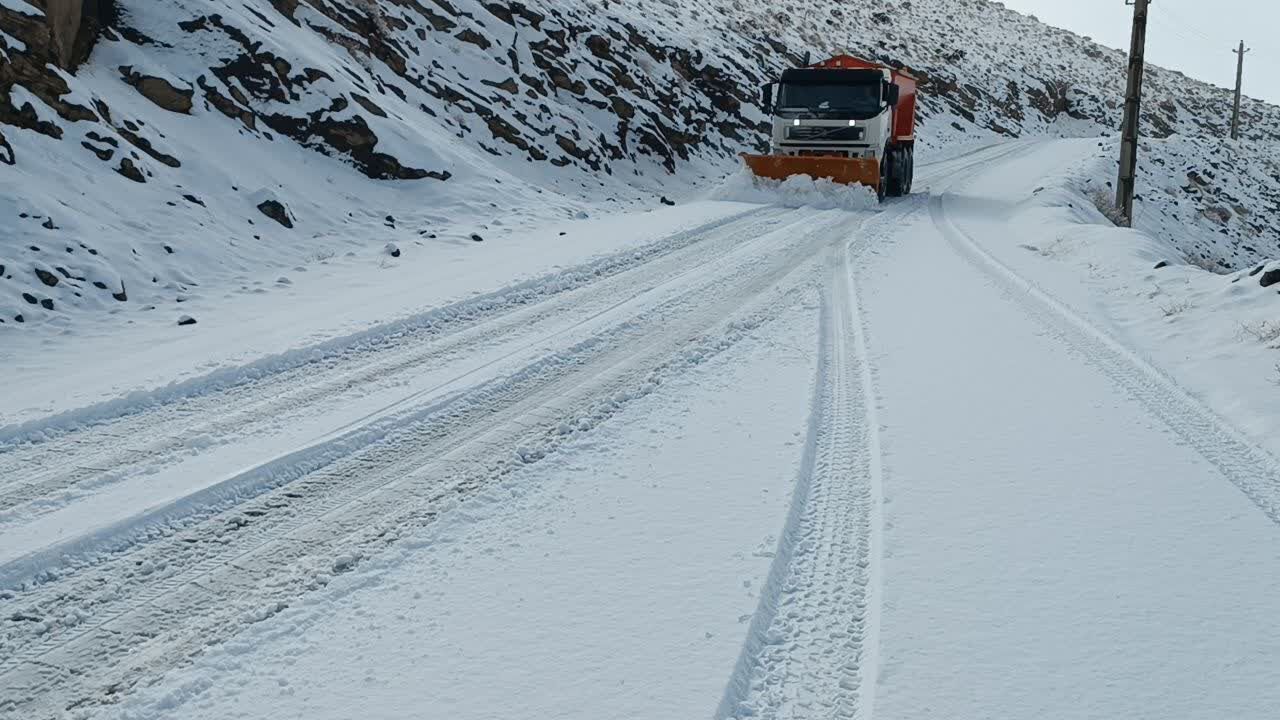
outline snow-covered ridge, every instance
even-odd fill
[[[142,312],[213,292],[261,292],[282,273],[340,249],[376,257],[384,246],[470,240],[472,232],[504,214],[566,216],[585,198],[635,199],[679,191],[732,167],[735,154],[761,142],[757,87],[803,54],[848,51],[911,68],[923,78],[922,141],[931,152],[957,141],[1032,134],[1102,135],[1118,125],[1124,55],[991,3],[938,0],[839,2],[604,0],[421,0],[122,0],[102,4],[104,29],[90,55],[81,36],[65,41],[51,34],[42,17],[44,0],[6,0],[0,8],[0,218],[0,320],[5,326],[63,319],[79,310]],[[1221,137],[1228,93],[1170,71],[1152,69],[1145,123],[1155,136]],[[1237,265],[1280,255],[1280,240],[1239,235],[1212,249],[1212,262]],[[1280,141],[1280,108],[1248,100],[1245,133],[1255,143]],[[1199,191],[1189,199],[1201,211],[1223,204]]]

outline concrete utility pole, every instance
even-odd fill
[[[1133,200],[1135,191],[1141,97],[1145,66],[1145,52],[1146,32],[1150,0],[1127,0],[1126,4],[1134,5],[1134,16],[1122,136],[1119,176],[1117,189],[1116,204],[1127,226],[1133,226]]]
[[[1240,111],[1242,95],[1242,85],[1244,56],[1252,49],[1246,49],[1244,41],[1241,41],[1239,49],[1234,51],[1239,56],[1238,61],[1236,85],[1235,91],[1233,112],[1231,124],[1231,138],[1236,141],[1239,137],[1240,119]]]

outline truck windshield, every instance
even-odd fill
[[[810,115],[843,119],[868,119],[876,116],[882,111],[881,96],[881,84],[813,85],[785,84],[781,86],[776,110],[780,116],[791,117]]]

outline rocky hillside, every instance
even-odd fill
[[[515,207],[570,214],[583,199],[653,202],[730,167],[737,152],[758,145],[764,118],[756,104],[759,85],[807,52],[849,51],[911,68],[923,78],[923,142],[928,150],[959,141],[1032,134],[1103,135],[1117,126],[1125,55],[982,0],[523,0],[0,0],[0,289],[0,321],[8,326],[60,319],[77,310],[145,311],[211,288],[257,292],[277,271],[332,252],[377,252],[388,243],[482,241]],[[1153,67],[1144,122],[1152,137],[1219,138],[1224,132],[1227,92]],[[1213,260],[1232,264],[1280,255],[1275,206],[1222,220],[1228,251]],[[1280,142],[1280,108],[1249,100],[1245,106],[1247,135],[1255,142]],[[1207,209],[1214,179],[1201,168],[1189,168],[1208,183],[1188,199]]]

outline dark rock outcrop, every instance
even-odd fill
[[[115,0],[44,0],[46,18],[51,38],[50,48],[58,66],[72,71],[88,59],[96,42],[102,31],[113,23],[116,13]]]
[[[120,69],[125,82],[137,89],[143,96],[159,107],[174,113],[185,114],[190,114],[193,107],[194,90],[187,88],[178,88],[162,78],[144,75],[134,72],[132,68],[127,66]]]
[[[120,165],[116,168],[116,172],[125,177],[137,183],[141,184],[146,182],[146,178],[142,171],[136,165],[131,158],[126,157],[121,160]]]
[[[264,201],[257,205],[257,209],[264,215],[286,228],[292,229],[294,226],[292,218],[287,208],[280,202],[276,200],[270,199]]]
[[[60,281],[57,276],[41,268],[36,268],[34,271],[40,281],[45,285],[49,287],[54,287],[58,285]]]

